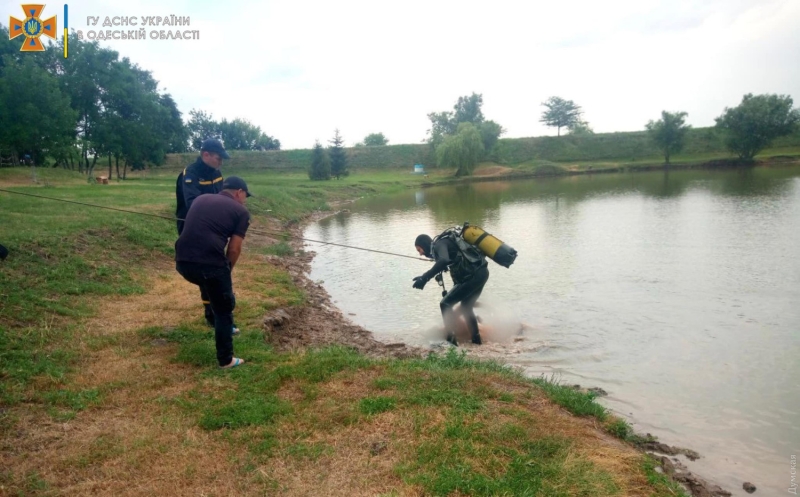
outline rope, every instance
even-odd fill
[[[172,216],[167,216],[111,207],[64,199],[55,198],[39,195],[8,190],[0,188],[0,192],[15,194],[36,198],[74,204],[89,207],[145,216],[155,217],[172,221],[183,221],[185,220]],[[430,259],[411,256],[384,251],[352,246],[341,244],[310,239],[292,235],[284,232],[269,230],[249,229],[251,233],[259,234],[269,236],[286,236],[303,241],[335,246],[376,253],[412,259],[421,261],[430,262]]]

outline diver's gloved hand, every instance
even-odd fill
[[[418,276],[413,278],[414,283],[412,284],[413,288],[422,290],[426,284],[428,280],[426,279],[422,276]]]

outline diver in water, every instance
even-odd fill
[[[434,264],[431,269],[420,276],[413,278],[413,288],[422,290],[430,279],[445,270],[450,272],[454,285],[441,300],[440,306],[447,335],[446,340],[457,346],[456,333],[458,316],[452,311],[455,305],[460,302],[460,311],[470,330],[472,343],[482,344],[477,321],[473,308],[489,277],[488,265],[484,253],[466,242],[453,230],[448,230],[433,239],[427,234],[420,234],[415,240],[415,247],[419,255],[434,259]]]

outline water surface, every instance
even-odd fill
[[[448,226],[471,221],[512,245],[521,254],[509,270],[493,263],[478,314],[510,333],[517,330],[510,322],[530,325],[521,337],[483,346],[478,353],[524,367],[529,375],[554,374],[564,382],[602,387],[611,394],[601,402],[632,422],[637,431],[653,433],[666,443],[690,447],[705,456],[689,467],[738,495],[744,495],[741,482],[752,481],[762,494],[786,493],[790,483],[790,456],[800,451],[800,169],[761,169],[738,171],[689,171],[613,174],[439,187],[360,201],[345,212],[308,227],[306,238],[414,255],[413,239],[420,233],[436,234]],[[311,279],[322,281],[340,309],[355,322],[373,331],[379,339],[426,345],[439,338],[431,330],[440,324],[438,307],[439,289],[432,280],[422,292],[411,289],[411,278],[427,270],[430,263],[310,243],[317,255],[312,266]]]

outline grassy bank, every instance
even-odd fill
[[[4,214],[0,239],[12,252],[0,268],[0,494],[75,495],[205,494],[332,495],[677,495],[681,492],[655,471],[653,462],[609,434],[628,437],[628,426],[609,414],[588,395],[541,380],[531,380],[497,364],[473,361],[456,352],[420,359],[371,359],[343,347],[281,351],[264,342],[260,318],[271,309],[311,305],[289,274],[261,257],[276,240],[250,236],[235,274],[238,323],[244,332],[235,341],[236,353],[250,361],[243,368],[224,372],[215,368],[211,331],[204,325],[196,289],[177,276],[172,265],[174,225],[168,221],[0,193],[0,208]],[[252,173],[246,176],[257,195],[247,204],[256,215],[253,227],[281,226],[348,198],[396,191],[421,183],[423,178],[392,172],[357,173],[344,180],[311,185],[302,174]],[[164,170],[109,185],[90,185],[80,176],[56,170],[41,171],[34,186],[28,169],[0,171],[0,186],[20,191],[165,215],[173,212],[174,171]]]
[[[620,167],[658,165],[663,164],[663,155],[653,144],[646,132],[638,131],[575,136],[518,138],[500,139],[494,151],[486,158],[487,162],[513,167],[529,168],[533,165],[550,165],[566,169],[573,167]],[[347,148],[348,160],[352,170],[394,169],[404,171],[412,171],[414,164],[424,164],[429,171],[435,170],[435,158],[428,144],[406,144],[371,147]],[[311,149],[257,152],[232,151],[231,167],[247,170],[305,171],[311,162]],[[675,164],[699,163],[721,159],[733,159],[732,155],[725,148],[722,135],[714,128],[695,128],[687,133],[684,150],[671,158]],[[764,159],[775,156],[800,156],[800,131],[794,134],[775,140],[770,148],[762,152],[758,157]],[[167,167],[181,168],[195,159],[196,153],[170,155],[167,161]]]

